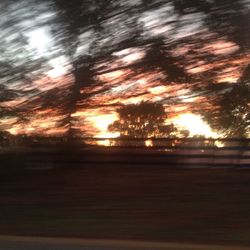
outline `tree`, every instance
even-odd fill
[[[66,0],[53,0],[54,6],[57,11],[58,18],[56,23],[54,23],[53,34],[62,52],[68,59],[71,69],[69,73],[74,77],[68,90],[68,94],[60,105],[65,115],[64,119],[61,121],[61,125],[65,126],[69,129],[66,136],[68,141],[72,140],[73,138],[77,136],[76,121],[72,116],[77,110],[79,101],[84,97],[81,93],[81,89],[85,86],[90,85],[94,83],[94,73],[93,69],[95,61],[93,58],[92,48],[97,35],[97,31],[100,26],[100,18],[103,14],[108,3],[108,0],[102,1],[94,0],[96,1],[87,1],[77,0],[73,2],[70,2]],[[85,36],[83,35],[90,34],[94,36],[86,38],[89,47],[87,51],[79,53],[78,50],[82,45],[81,36]]]
[[[3,0],[0,4],[3,20],[1,27],[2,34],[0,46],[1,57],[0,64],[11,65],[11,69],[2,72],[6,75],[0,79],[4,82],[4,92],[12,95],[11,99],[17,99],[23,95],[26,99],[23,114],[28,110],[34,112],[43,108],[60,110],[58,116],[60,120],[57,125],[67,128],[67,135],[68,140],[79,135],[84,125],[73,114],[77,111],[86,109],[92,104],[99,107],[103,105],[111,105],[103,102],[89,104],[90,95],[99,95],[103,94],[112,96],[114,87],[125,86],[131,79],[131,85],[135,82],[136,88],[143,87],[135,94],[149,99],[148,91],[143,84],[136,84],[137,79],[153,75],[153,80],[145,84],[149,87],[157,85],[172,85],[172,96],[165,93],[156,100],[164,100],[165,104],[173,105],[181,103],[180,96],[185,96],[187,89],[198,96],[205,95],[208,82],[214,80],[222,70],[228,67],[228,63],[219,63],[213,67],[216,62],[223,60],[228,62],[235,54],[216,53],[209,43],[221,40],[234,41],[242,48],[241,53],[247,50],[247,10],[243,10],[243,0],[217,0],[213,1],[197,0],[192,1],[186,0],[167,1],[155,0],[130,1],[116,0],[77,0],[73,1],[63,0],[46,0],[41,3],[35,0],[19,1],[18,5],[12,1]],[[41,71],[46,74],[50,60],[59,57],[64,57],[67,65],[67,73],[71,80],[70,84],[43,91],[23,92],[28,82],[32,84]],[[39,34],[39,30],[45,30],[50,36],[48,44],[42,44],[50,48],[45,53],[45,63],[38,56],[34,54],[27,39],[28,33]],[[97,76],[119,70],[130,71],[126,76],[126,80],[117,78],[115,84],[103,82]],[[195,75],[189,71],[193,67],[202,69],[199,73]],[[218,101],[223,99],[220,94],[211,104],[219,105]],[[92,87],[93,91],[84,92],[86,86]],[[174,91],[177,83],[183,91]],[[144,54],[140,59],[135,59],[139,54]],[[21,81],[17,89],[15,81]],[[128,91],[127,98],[134,94]],[[121,105],[118,100],[113,105]],[[39,8],[34,8],[35,4],[39,4]]]
[[[55,5],[58,10],[59,19],[58,28],[55,33],[58,42],[62,44],[65,49],[64,52],[69,56],[72,67],[71,73],[74,77],[74,81],[71,86],[69,99],[65,103],[65,114],[67,114],[63,121],[65,125],[68,125],[68,135],[69,139],[77,135],[76,124],[77,122],[72,115],[77,109],[86,108],[83,104],[85,99],[90,98],[80,91],[85,86],[101,84],[96,79],[97,75],[111,72],[117,70],[129,69],[135,72],[140,73],[156,72],[162,74],[168,82],[186,83],[189,79],[188,75],[184,68],[172,54],[170,46],[168,47],[166,43],[166,37],[163,35],[153,37],[145,35],[141,19],[146,13],[165,5],[167,3],[145,1],[135,5],[131,5],[130,1],[109,1],[111,0],[79,1],[69,2],[65,0],[54,0]],[[144,50],[146,56],[139,61],[123,65],[117,65],[111,69],[106,66],[113,62],[115,66],[114,53],[131,48],[138,48]],[[85,37],[85,41],[87,49],[83,52],[79,53],[79,49],[82,45],[81,37]],[[101,60],[103,66],[97,69],[96,66]],[[108,92],[107,88],[100,91]],[[163,25],[169,25],[168,21]]]
[[[33,118],[29,115],[34,109],[38,109],[39,105],[35,107],[30,105],[33,99],[35,98],[41,93],[35,85],[34,82],[44,76],[45,74],[50,68],[48,64],[49,59],[44,56],[40,55],[38,50],[31,45],[31,35],[35,31],[40,29],[44,25],[44,19],[41,18],[42,13],[38,13],[42,4],[38,3],[32,0],[15,2],[4,0],[0,4],[0,13],[2,21],[1,20],[0,29],[2,34],[0,38],[0,54],[1,52],[0,64],[0,126],[2,130],[10,129],[10,127],[14,125],[13,120],[17,124],[25,121],[27,122]],[[13,121],[9,124],[8,120]],[[36,4],[37,9],[33,7]]]
[[[188,75],[185,71],[184,67],[182,67],[180,61],[169,53],[168,49],[164,41],[163,37],[157,37],[157,38],[153,40],[150,44],[150,46],[143,61],[144,69],[149,70],[161,70],[165,76],[167,81],[169,82],[180,83],[185,83],[189,81],[190,83],[190,79]]]
[[[119,116],[119,120],[114,122],[113,124],[108,127],[111,132],[120,132],[121,137],[136,138],[152,138],[167,137],[172,135],[176,130],[172,124],[166,125],[167,114],[164,109],[163,105],[155,103],[143,102],[139,104],[133,104],[125,106],[117,110]]]
[[[214,98],[213,103],[214,108],[213,112],[206,113],[204,116],[205,118],[214,129],[222,131],[227,137],[246,138],[250,138],[250,82],[249,78],[250,66],[248,66],[244,72],[241,78],[237,83],[228,85],[225,86],[223,91]]]

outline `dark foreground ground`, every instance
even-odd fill
[[[69,164],[67,167],[52,169],[27,169],[7,171],[1,171],[0,178],[0,235],[56,236],[107,239],[138,240],[192,243],[205,244],[250,245],[250,170],[233,168],[186,168],[172,167],[168,164],[156,165],[145,165],[93,164],[82,164],[75,166]],[[1,165],[2,170],[8,167],[5,163]]]
[[[36,237],[26,237],[4,236],[0,236],[0,250],[18,250],[22,249],[29,250],[247,250],[250,248],[241,246],[215,245],[208,244],[206,245],[199,244],[179,243],[152,242],[138,241],[127,241],[105,240],[93,240],[79,239],[69,238],[71,239]]]

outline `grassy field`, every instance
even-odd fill
[[[76,168],[52,169],[40,171],[28,170],[0,173],[0,234],[16,235],[55,236],[113,239],[130,239],[137,240],[224,244],[250,245],[250,170],[242,169],[224,169],[172,168],[168,166],[124,166],[115,165],[109,166],[83,165]]]

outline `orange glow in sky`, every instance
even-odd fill
[[[108,131],[108,126],[118,119],[117,115],[115,114],[100,114],[102,115],[97,115],[92,117],[88,117],[87,120],[91,122],[96,129],[100,131],[94,136],[97,138],[115,138],[120,136],[120,132],[112,133]]]
[[[212,130],[208,124],[198,115],[190,113],[185,113],[176,117],[172,120],[174,124],[178,127],[189,130],[190,136],[201,135],[205,136],[206,137],[216,138],[219,137],[219,134],[218,134]]]
[[[77,125],[81,130],[94,137],[99,138],[113,138],[121,136],[119,132],[111,133],[108,129],[109,125],[120,118],[116,112],[116,106],[132,104],[138,104],[144,101],[156,102],[174,98],[178,99],[180,103],[168,105],[164,104],[170,115],[172,121],[177,127],[188,130],[191,136],[200,135],[215,138],[220,136],[217,132],[213,131],[207,123],[198,115],[192,113],[192,106],[205,103],[203,97],[189,97],[191,91],[188,83],[179,83],[167,82],[162,73],[157,69],[145,72],[134,72],[132,67],[120,70],[111,70],[120,67],[127,66],[142,59],[146,53],[141,49],[131,48],[115,53],[116,58],[113,62],[97,65],[97,70],[98,74],[96,77],[100,84],[94,86],[90,86],[81,89],[81,94],[95,92],[99,92],[86,100],[90,108],[83,111],[79,109],[71,116],[77,120]],[[250,55],[239,55],[232,58],[223,57],[217,61],[207,62],[200,59],[184,66],[185,70],[192,75],[201,74],[208,71],[216,71],[215,83],[225,82],[225,81],[233,83],[238,81],[242,74],[242,70],[250,61]],[[67,129],[58,127],[58,122],[61,117],[56,114],[53,109],[42,111],[35,111],[34,114],[26,124],[14,124],[13,120],[4,120],[0,122],[4,126],[9,123],[10,127],[8,131],[13,134],[23,133],[32,134],[42,134],[51,135],[64,133]],[[67,66],[67,59],[62,56],[48,61],[51,68],[44,76],[33,82],[34,87],[43,92],[58,88],[67,87],[74,82],[74,77],[67,72],[71,72]],[[231,55],[240,48],[235,44],[225,40],[218,40],[201,47],[195,53],[203,53],[207,52],[216,56]],[[49,34],[44,30],[40,29],[30,35],[30,40],[31,46],[36,48],[39,53],[45,53],[50,42]],[[173,54],[185,56],[191,48],[187,46],[177,48]],[[10,107],[17,106],[22,102],[26,100],[25,98],[19,98],[2,104]],[[110,141],[102,141],[103,145],[109,145]],[[151,142],[147,140],[146,145],[150,146]],[[106,104],[110,108],[103,108]],[[91,108],[93,107],[103,107],[101,108]]]

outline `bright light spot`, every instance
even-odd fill
[[[46,53],[50,47],[51,39],[50,35],[47,29],[45,28],[39,28],[35,30],[28,33],[29,43],[31,47],[35,49],[41,54]]]
[[[35,131],[35,128],[31,127],[29,127],[25,130],[28,132],[32,132]]]
[[[1,119],[0,120],[0,125],[10,125],[15,123],[15,121],[16,123],[18,119],[16,118],[3,118]]]
[[[143,26],[144,31],[144,35],[149,36],[161,35],[165,35],[165,36],[169,35],[169,31],[173,29],[174,25],[170,23],[175,20],[176,20],[177,16],[174,12],[174,7],[171,3],[167,3],[157,8],[153,8],[152,10],[144,12],[140,18],[139,21]]]
[[[112,132],[114,133],[109,132],[108,128],[114,121],[118,119],[117,115],[112,113],[113,114],[103,114],[94,116],[86,118],[86,120],[90,122],[93,127],[98,131],[95,135],[94,137],[97,138],[116,138],[120,136],[120,133],[118,132]],[[113,142],[111,140],[107,139],[108,140],[104,140],[96,141],[96,144],[102,146],[112,146],[113,144]]]
[[[123,76],[126,72],[127,71],[121,70],[117,70],[115,71],[114,71],[100,75],[99,78],[102,81],[111,81],[119,78]]]
[[[153,145],[153,141],[151,140],[146,140],[145,142],[145,146],[148,147],[152,147]]]
[[[186,103],[191,103],[196,101],[196,100],[200,98],[198,97],[191,97],[187,95],[183,95],[178,98],[182,100],[180,101]]]
[[[50,60],[49,63],[53,69],[51,70],[47,73],[49,77],[54,78],[56,78],[66,74],[68,70],[67,67],[67,59],[63,56],[56,58]]]
[[[103,146],[107,146],[105,147],[112,146],[113,145],[112,141],[108,139],[104,140],[95,142],[98,144],[96,145]]]
[[[145,51],[141,49],[137,48],[130,48],[120,51],[114,53],[114,55],[120,57],[121,62],[127,64],[133,63],[144,58],[145,54]]]
[[[5,130],[8,132],[13,135],[18,135],[18,134],[20,131],[21,130],[17,127],[12,127],[12,128]]]
[[[220,141],[215,141],[215,145],[219,148],[224,147],[224,144]]]
[[[90,31],[85,32],[80,35],[78,39],[78,44],[79,44],[76,51],[76,56],[80,55],[84,55],[89,54],[89,51],[91,47],[91,45],[95,37],[94,38],[94,33],[91,29]]]
[[[117,115],[116,113],[112,113],[110,114],[96,114],[95,116],[89,117],[86,118],[87,121],[91,122],[91,123],[94,127],[94,128],[98,130],[98,133],[93,137],[100,138],[115,138],[120,136],[120,134],[119,132],[113,133],[109,132],[108,128],[112,123],[118,119]]]
[[[47,72],[49,73],[47,73],[49,77],[54,78],[55,78],[59,77],[63,75],[67,72],[65,68],[63,66],[59,65],[58,64],[55,68],[49,71]]]
[[[202,66],[197,66],[191,67],[187,69],[187,72],[191,74],[195,74],[202,73],[209,70],[211,66],[209,65],[200,65]]]
[[[241,74],[238,69],[236,69],[232,67],[230,68],[226,71],[222,71],[220,75],[217,78],[217,83],[225,82],[236,83],[239,79],[241,75]],[[228,70],[232,69],[231,70],[231,71]]]
[[[173,119],[173,123],[178,127],[180,127],[184,129],[186,129],[190,132],[190,136],[201,135],[205,136],[206,137],[210,137],[214,138],[218,137],[218,134],[213,131],[212,130],[208,124],[204,121],[202,119],[199,115],[196,115],[191,113],[187,113],[178,116]]]
[[[150,88],[149,89],[148,91],[153,94],[160,94],[164,93],[168,90],[170,89],[166,86],[159,86]]]
[[[132,84],[122,85],[121,85],[114,87],[111,89],[113,93],[117,93],[127,90],[125,89],[129,89],[131,86],[135,85],[133,83]]]
[[[140,52],[135,53],[131,54],[125,56],[122,60],[124,63],[132,63],[142,59],[144,57],[144,53]]]
[[[190,36],[194,35],[201,31],[203,27],[204,23],[204,14],[201,12],[195,12],[197,13],[186,14],[179,18],[179,24],[177,30],[178,31],[174,34],[174,38],[177,39],[181,39]],[[195,21],[195,22],[193,21],[194,19]]]
[[[133,97],[121,100],[121,104],[122,103],[126,105],[131,104],[138,104],[142,102],[142,101],[146,101],[147,100],[143,97],[145,96],[136,96],[138,97]]]
[[[222,40],[210,44],[204,47],[205,52],[206,51],[209,51],[215,55],[219,55],[230,54],[236,52],[239,48],[239,46],[232,42],[227,41],[223,40]]]
[[[12,125],[10,124],[11,126],[7,131],[13,135],[22,134],[32,135],[47,134],[53,135],[58,134],[62,134],[66,132],[65,128],[62,128],[58,127],[58,121],[60,121],[63,117],[64,116],[57,115],[54,111],[53,109],[48,109],[43,111],[39,111],[34,114],[30,120],[25,123],[16,123]]]

